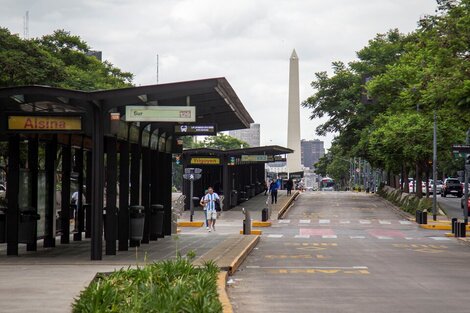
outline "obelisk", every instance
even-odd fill
[[[295,151],[291,154],[287,154],[287,170],[289,174],[302,171],[301,160],[300,131],[300,107],[299,84],[299,60],[294,48],[290,58],[289,75],[288,107],[288,130],[287,147]]]

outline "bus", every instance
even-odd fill
[[[320,186],[320,191],[334,191],[335,189],[335,183],[334,179],[327,177],[325,177],[321,179]]]

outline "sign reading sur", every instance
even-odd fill
[[[267,155],[242,155],[241,157],[241,161],[244,162],[264,162],[268,161],[268,159]]]
[[[13,116],[8,116],[8,130],[45,131],[78,131],[82,130],[81,116],[15,116],[11,115]]]
[[[191,106],[126,106],[126,113],[125,120],[128,122],[195,122],[196,116],[195,107]]]

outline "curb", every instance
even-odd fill
[[[300,196],[300,192],[298,191],[297,190],[294,194],[280,210],[279,210],[277,218],[278,220],[283,218],[283,216],[287,213],[291,206],[293,201],[298,200],[296,199]]]
[[[261,221],[252,221],[252,227],[268,227],[272,226],[272,223],[268,221],[265,222]]]
[[[260,230],[251,230],[250,235],[262,235],[262,231]],[[239,234],[244,235],[243,230],[240,230]]]
[[[203,221],[197,222],[185,222],[181,221],[183,222],[178,222],[177,225],[179,227],[201,227],[205,224],[204,223]]]
[[[234,273],[243,262],[251,251],[253,250],[260,240],[260,236],[257,236],[253,238],[253,239],[250,243],[250,244],[246,246],[244,250],[232,261],[228,270],[229,275],[233,275]]]
[[[217,285],[217,289],[219,301],[221,302],[222,306],[222,312],[225,313],[233,313],[233,310],[232,305],[228,296],[226,289],[226,284],[228,276],[228,272],[226,271],[222,271],[218,273]]]

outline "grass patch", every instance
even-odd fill
[[[191,264],[191,258],[178,257],[177,259],[164,261],[135,268],[122,269],[109,274],[100,275],[84,290],[72,305],[74,313],[95,312],[172,312],[176,313],[185,312],[203,313],[222,312],[222,305],[218,299],[217,286],[217,276],[219,269],[214,262],[206,262],[203,267],[197,268]]]

